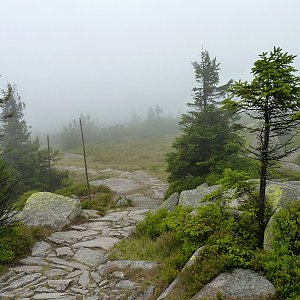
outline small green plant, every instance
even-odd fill
[[[144,236],[149,238],[154,239],[161,235],[163,233],[167,231],[165,220],[169,212],[165,209],[161,209],[154,213],[150,212],[146,214],[146,219],[142,222],[136,225],[136,235],[140,237]]]
[[[68,197],[75,195],[79,197],[89,196],[88,195],[88,189],[86,183],[73,183],[73,184],[69,186],[55,191],[56,194],[62,195]],[[112,193],[111,189],[109,187],[102,185],[97,185],[99,186],[94,185],[90,185],[90,190],[91,194],[102,193]]]
[[[269,251],[262,251],[257,253],[256,258],[252,261],[254,269],[263,270],[267,277],[274,285],[278,294],[284,299],[297,300],[300,294],[300,230],[299,232],[300,224],[300,201],[296,201],[298,202],[292,203],[288,208],[280,210],[274,218],[273,231],[272,249]]]
[[[28,227],[20,223],[16,223],[15,225],[3,228],[0,228],[0,266],[3,265],[15,262],[16,260],[29,251],[34,243],[47,235],[51,232],[48,228],[42,227]]]
[[[104,185],[91,185],[90,188],[91,196],[91,200],[87,199],[88,193],[88,189],[86,183],[75,183],[70,186],[56,191],[55,193],[68,197],[74,195],[78,196],[81,201],[81,209],[91,209],[98,210],[103,216],[107,210],[113,208],[114,205],[113,200],[113,194],[112,190],[108,187]]]
[[[112,208],[113,208],[114,204],[111,193],[98,193],[100,194],[95,194],[91,200],[87,199],[81,201],[81,208],[84,209],[91,209],[98,210],[101,215],[104,215],[106,211]]]

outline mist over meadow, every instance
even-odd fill
[[[0,60],[0,87],[5,88],[7,83],[16,84],[21,99],[26,105],[24,112],[26,120],[34,132],[41,131],[46,133],[59,131],[71,121],[79,117],[80,113],[89,114],[94,122],[100,127],[128,123],[136,115],[143,119],[147,117],[149,107],[161,106],[166,116],[178,117],[181,113],[186,111],[186,104],[191,98],[191,90],[195,84],[194,72],[190,62],[200,60],[201,49],[207,49],[212,57],[216,57],[221,64],[220,82],[225,83],[230,79],[250,79],[249,73],[252,63],[260,53],[278,45],[290,53],[299,54],[299,31],[294,29],[299,27],[299,3],[293,0],[283,1],[201,1],[189,0],[184,2],[176,1],[100,0],[29,1],[14,0],[1,2],[0,19],[0,35],[2,42]],[[295,65],[299,65],[298,58]]]

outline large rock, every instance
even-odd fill
[[[79,200],[66,197],[47,192],[39,192],[31,195],[28,199],[22,211],[18,214],[17,218],[26,224],[30,226],[39,226],[41,225],[48,226],[54,229],[60,229],[71,222],[81,213],[81,209]]]
[[[278,182],[269,181],[267,185],[266,192],[267,197],[271,200],[272,205],[275,209],[277,206],[281,207],[285,207],[291,202],[298,201],[300,198],[300,181],[296,181]]]
[[[282,169],[287,171],[298,172],[300,173],[300,166],[297,164],[290,162],[283,162],[281,165],[281,167]]]
[[[174,193],[166,200],[160,205],[159,209],[168,209],[166,210],[170,211],[174,210],[178,203],[179,199],[179,194],[176,192]]]
[[[211,186],[206,185],[208,184],[203,184],[193,190],[188,190],[181,192],[178,204],[183,206],[185,207],[190,206],[195,208],[201,206],[201,202],[200,202],[203,198],[205,196],[211,193],[219,188],[219,185]]]
[[[221,299],[232,300],[267,300],[276,298],[276,292],[274,286],[264,277],[250,270],[239,269],[235,269],[230,272],[223,273],[219,275],[213,280],[202,288],[191,300],[206,299],[216,299],[218,294],[221,294],[223,298]]]
[[[273,232],[273,226],[277,213],[283,208],[287,207],[289,203],[300,201],[300,181],[275,182],[270,181],[267,185],[266,194],[269,199],[270,199],[273,209],[276,209],[276,211],[272,217],[267,225],[265,230],[264,243],[264,250],[270,250],[272,247],[273,235],[272,230]]]

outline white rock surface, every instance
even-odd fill
[[[22,211],[17,214],[17,218],[26,224],[30,226],[39,226],[41,225],[48,226],[55,229],[60,229],[64,226],[68,224],[76,218],[81,212],[80,201],[76,199],[69,198],[51,193],[45,192],[39,192],[31,195],[28,199]]]
[[[79,262],[91,267],[96,267],[100,265],[102,263],[106,261],[106,257],[105,252],[104,252],[100,250],[93,250],[86,248],[80,248],[76,253],[73,258]]]
[[[84,247],[89,248],[100,248],[106,250],[107,250],[113,247],[113,245],[119,241],[120,240],[116,238],[106,237],[99,237],[97,238],[89,241],[81,242],[73,244],[73,247],[76,248]]]
[[[235,269],[230,272],[223,273],[219,275],[213,280],[202,288],[191,300],[206,299],[215,299],[215,298],[219,292],[225,299],[229,298],[233,300],[237,300],[241,299],[246,300],[253,300],[258,299],[262,300],[275,299],[276,293],[274,286],[264,277],[250,270],[240,269]]]

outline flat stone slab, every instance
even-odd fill
[[[78,248],[82,247],[91,248],[100,248],[106,250],[107,250],[113,247],[115,243],[119,242],[119,240],[118,238],[110,237],[100,237],[93,240],[82,242],[77,243],[73,244],[73,248]]]
[[[48,255],[51,251],[51,245],[43,241],[39,242],[36,242],[32,249],[32,256],[44,257]]]
[[[106,261],[106,256],[104,252],[100,250],[92,250],[88,248],[80,248],[77,252],[73,257],[75,260],[91,267],[95,267]]]
[[[82,239],[82,238],[99,234],[97,231],[89,230],[82,231],[72,230],[73,231],[69,231],[57,232],[53,233],[50,237],[56,241],[60,241],[63,243],[75,243]]]
[[[87,287],[90,279],[89,273],[88,271],[84,271],[80,276],[78,281],[79,285],[83,287]]]
[[[0,299],[5,299],[9,300],[10,299],[15,299],[16,295],[12,293],[8,292],[3,292],[5,293],[0,292]]]
[[[106,179],[93,181],[89,182],[93,185],[104,185],[109,187],[110,189],[119,194],[123,194],[135,191],[143,187],[143,185],[139,183],[132,179],[124,178],[110,178]]]
[[[72,280],[65,279],[63,280],[48,280],[48,285],[53,288],[57,291],[60,292],[64,292],[72,281]]]
[[[94,218],[98,218],[99,216],[99,211],[95,210],[87,209],[83,209],[81,215],[88,219]]]
[[[14,281],[9,285],[11,289],[15,289],[25,285],[41,277],[42,275],[39,273],[36,273],[32,274],[26,275],[19,279],[15,281]]]
[[[144,261],[140,260],[141,261],[122,260],[117,260],[119,261],[108,261],[104,268],[107,270],[116,268],[119,269],[128,269],[126,268],[133,269],[137,269],[150,270],[154,268],[158,265],[157,262],[148,261]]]
[[[26,265],[45,266],[49,264],[42,258],[38,257],[37,257],[27,257],[25,258],[20,260],[19,262],[22,264]]]
[[[34,294],[33,299],[67,299],[63,296],[66,296],[66,293],[43,293],[35,295]],[[72,299],[76,299],[76,297],[75,297]]]
[[[68,256],[72,256],[74,254],[70,247],[65,246],[65,247],[56,248],[55,251],[56,251],[56,255],[59,257]]]
[[[67,272],[61,269],[49,269],[51,270],[44,271],[44,274],[50,279],[55,278],[61,276],[63,276],[67,274]]]
[[[83,273],[83,270],[76,270],[72,272],[68,274],[67,274],[65,278],[67,279],[79,276]]]
[[[48,260],[56,264],[70,267],[76,269],[87,270],[88,268],[87,266],[80,263],[75,262],[71,262],[54,257],[49,257]]]
[[[123,289],[127,289],[131,290],[134,289],[135,285],[135,283],[129,280],[122,280],[120,281],[116,284],[115,288]]]
[[[25,265],[25,266],[16,267],[12,269],[10,269],[18,273],[23,272],[26,274],[29,274],[36,273],[40,272],[43,268],[42,266],[29,266]]]
[[[103,221],[108,221],[112,222],[121,221],[125,219],[128,219],[128,213],[129,215],[128,211],[125,210],[125,211],[114,212],[110,213],[100,219]]]
[[[133,206],[143,208],[156,208],[160,203],[160,202],[158,203],[153,199],[149,197],[147,197],[142,194],[137,193],[135,194],[134,194],[127,196],[127,200],[128,199],[132,200]]]
[[[97,221],[95,222],[85,223],[81,225],[83,227],[90,230],[95,231],[101,231],[105,229],[110,228],[110,223],[108,222],[101,221],[97,222]]]

